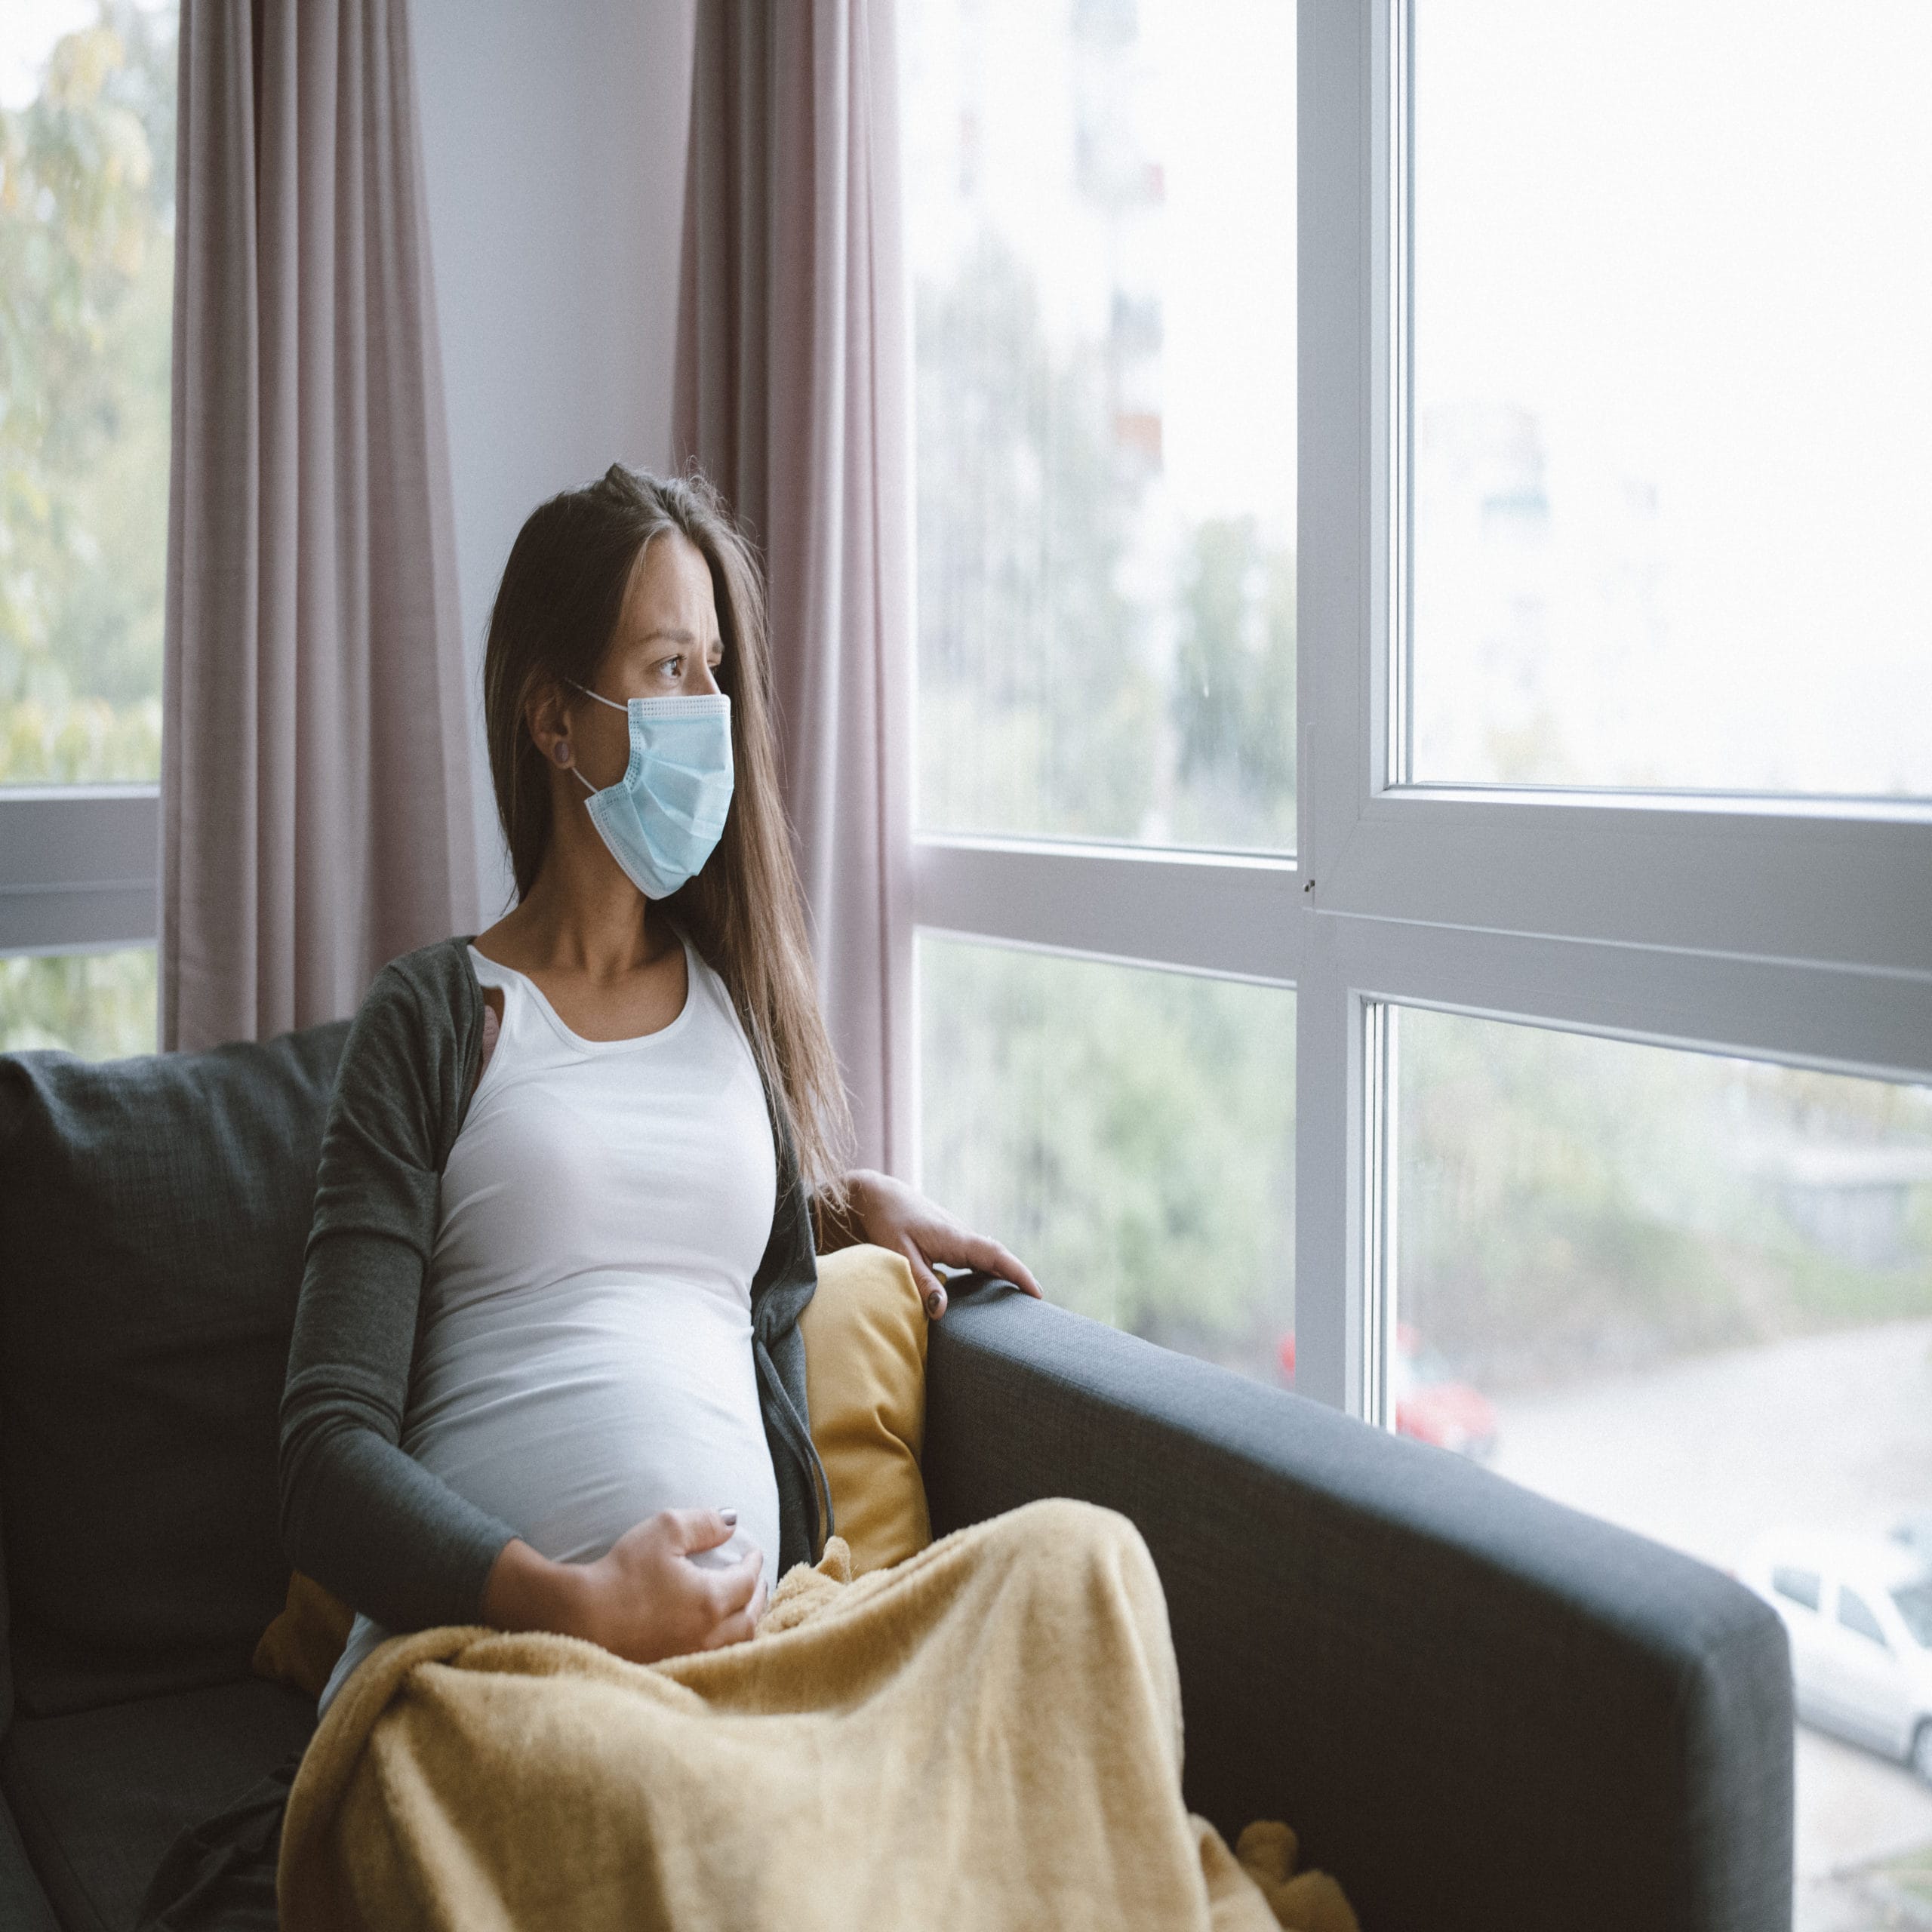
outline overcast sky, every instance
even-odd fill
[[[1552,6],[1545,0],[1420,0],[1416,60],[1416,408],[1481,399],[1517,402],[1537,414],[1549,451],[1552,523],[1559,529],[1607,476],[1653,485],[1669,561],[1663,592],[1675,688],[1658,693],[1655,729],[1683,734],[1678,757],[1705,781],[1932,792],[1932,5],[1922,0],[1619,0],[1614,6]],[[1430,586],[1418,580],[1418,651],[1424,651]]]

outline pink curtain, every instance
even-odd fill
[[[890,0],[706,0],[698,12],[674,419],[678,460],[695,461],[718,485],[764,549],[787,801],[813,925],[825,1011],[854,1105],[862,1161],[905,1172],[912,1156],[908,731],[912,546],[907,328],[901,279],[895,56]]]
[[[184,0],[181,7],[172,457],[164,694],[162,959],[163,1044],[174,1049],[263,1035],[351,1011],[386,959],[470,924],[478,900],[447,441],[406,5],[398,0]]]

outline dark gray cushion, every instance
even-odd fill
[[[221,1808],[306,1743],[315,1724],[312,1701],[278,1686],[254,1679],[52,1718],[19,1720],[0,1752],[0,1779],[35,1868],[69,1932],[128,1932],[152,1875],[176,1835]]]
[[[277,1527],[278,1414],[324,1118],[346,1026],[337,1023],[258,1044],[94,1065],[56,1053],[0,1057],[0,1435],[14,1694],[24,1714],[45,1715],[245,1675],[259,1633],[279,1607],[288,1577]]]
[[[1715,1571],[1654,1543],[1555,1505],[1470,1463],[1001,1290],[961,1290],[930,1341],[924,1471],[936,1534],[1048,1494],[1071,1495],[1121,1510],[1140,1527],[1164,1580],[1183,1684],[1188,1801],[1230,1837],[1256,1817],[1281,1817],[1302,1833],[1306,1856],[1336,1875],[1376,1932],[1776,1932],[1791,1922],[1792,1735],[1789,1665],[1783,1624],[1756,1597]]]
[[[0,1925],[11,1932],[61,1932],[45,1891],[32,1869],[9,1808],[0,1804]]]
[[[14,1695],[11,1654],[11,1624],[4,1541],[4,1509],[0,1509],[0,1737],[3,1737],[12,1721],[14,1712]],[[0,1444],[5,1444],[4,1412],[0,1411]],[[0,1283],[4,1283],[4,1249],[0,1249]],[[4,1484],[0,1483],[0,1496],[4,1496]]]

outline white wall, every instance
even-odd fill
[[[694,0],[414,0],[412,23],[449,418],[460,594],[469,659],[481,889],[479,924],[499,915],[510,889],[482,751],[480,690],[483,637],[501,568],[523,518],[548,494],[592,478],[617,458],[656,466],[667,462]]]

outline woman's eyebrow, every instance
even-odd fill
[[[697,642],[696,635],[687,629],[666,626],[656,628],[644,634],[638,641],[668,641],[689,648]],[[722,638],[714,640],[712,648],[722,649]]]

